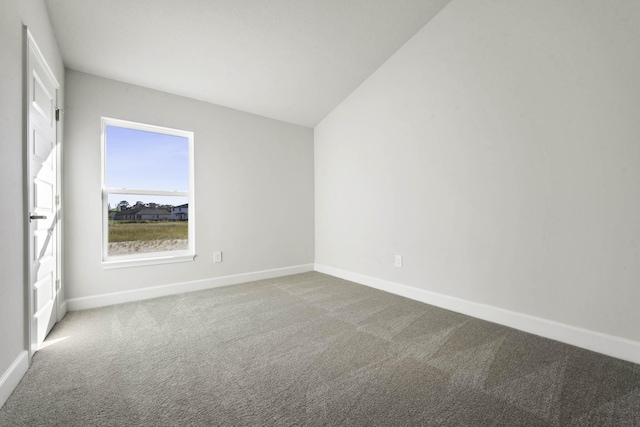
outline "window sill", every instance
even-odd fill
[[[102,261],[103,269],[109,269],[123,268],[154,265],[172,263],[187,262],[191,262],[195,260],[196,256],[195,254],[190,254],[186,255],[173,255],[144,258],[126,259],[113,259]]]

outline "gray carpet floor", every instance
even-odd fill
[[[326,275],[315,272],[67,314],[47,338],[48,346],[35,354],[31,368],[0,412],[0,426],[206,426],[330,425],[525,426],[640,426],[640,366],[389,294]]]

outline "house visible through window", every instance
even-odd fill
[[[194,251],[193,148],[193,133],[185,131],[107,118],[102,118],[103,170],[103,262],[116,264],[120,261],[135,265],[136,261],[174,261],[181,257],[193,259]]]

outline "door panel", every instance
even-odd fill
[[[48,230],[37,230],[33,232],[34,236],[33,243],[34,249],[32,259],[34,266],[32,267],[40,267],[44,266],[48,267],[47,263],[48,259],[53,257],[53,252],[54,246],[50,235],[49,234]],[[34,270],[36,273],[36,279],[49,273],[50,272],[42,268],[37,268]]]
[[[55,291],[54,287],[55,283],[52,273],[49,273],[43,278],[37,282],[34,286],[35,289],[34,312],[38,312],[44,308],[46,304],[54,298]]]
[[[34,86],[32,103],[34,108],[45,122],[51,125],[53,120],[53,111],[55,107],[54,98],[50,91],[45,86],[47,85],[42,81],[41,74],[41,70],[34,69],[33,72],[33,88]],[[48,88],[55,90],[55,86]],[[43,76],[46,82],[48,78]]]
[[[28,40],[28,98],[29,102],[28,119],[28,175],[30,227],[30,276],[32,307],[31,350],[36,351],[57,320],[58,306],[58,234],[59,216],[57,210],[56,196],[58,192],[57,124],[55,111],[57,104],[57,92],[59,86],[32,39]]]
[[[35,178],[34,181],[34,193],[35,199],[33,202],[33,207],[40,212],[51,215],[54,211],[54,183],[43,181],[39,178]],[[44,170],[39,175],[42,177]],[[48,218],[43,222],[49,222]]]
[[[34,140],[33,153],[36,156],[44,163],[47,159],[53,149],[51,145],[51,141],[47,140],[46,136],[39,133],[37,129],[34,129],[33,136]],[[50,169],[53,166],[50,162],[46,164]]]

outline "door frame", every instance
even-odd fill
[[[55,109],[63,112],[60,104],[61,86],[57,77],[46,61],[36,41],[27,26],[23,26],[23,154],[24,176],[23,190],[24,198],[23,202],[25,243],[24,248],[25,291],[26,313],[25,326],[25,338],[27,345],[29,365],[36,350],[33,340],[34,311],[34,296],[32,278],[32,263],[31,256],[34,242],[31,236],[30,203],[33,196],[33,189],[31,184],[30,135],[30,102],[29,98],[30,72],[29,55],[31,49],[45,70],[53,80],[56,86],[55,103]],[[56,253],[56,267],[55,288],[56,296],[53,311],[56,323],[60,321],[66,312],[66,305],[61,302],[63,294],[62,271],[62,200],[62,113],[56,123],[55,161],[56,165],[56,190],[54,207],[57,211],[56,244],[53,249]]]

